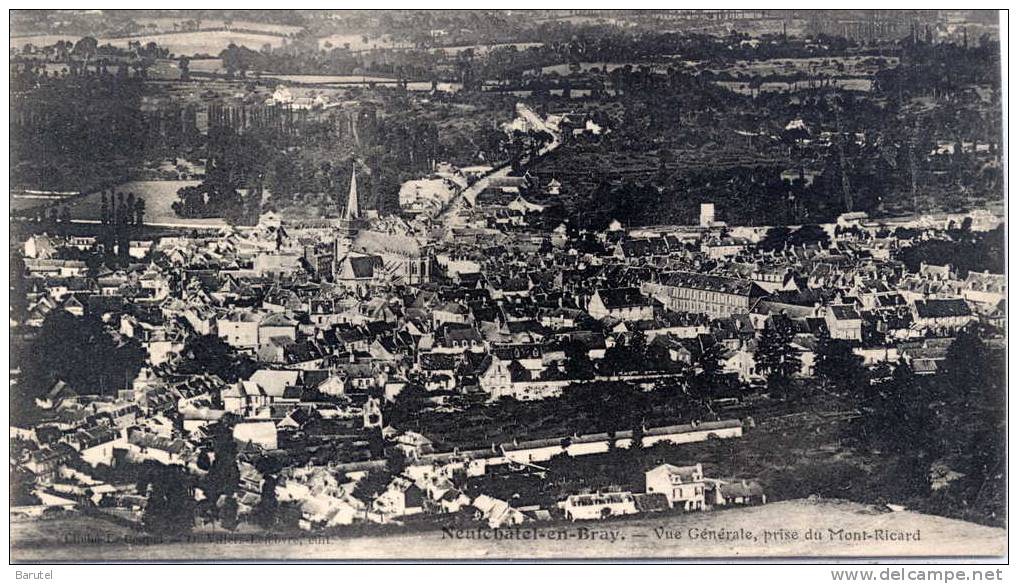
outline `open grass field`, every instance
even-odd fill
[[[454,46],[442,47],[436,48],[435,51],[440,51],[447,55],[455,55],[471,49],[476,56],[482,56],[495,49],[513,46],[519,51],[524,51],[530,48],[543,46],[544,43],[536,42],[522,42],[518,43],[504,43]]]
[[[398,48],[407,44],[398,42],[387,35],[371,38],[365,38],[362,34],[356,33],[339,33],[317,39],[319,47],[324,49],[335,48],[347,48],[352,51],[361,51],[377,49],[383,49]]]
[[[40,34],[36,35],[16,36],[9,37],[9,47],[21,49],[27,44],[31,44],[38,47],[53,45],[62,40],[73,42],[81,38],[74,35],[55,34]]]
[[[208,59],[194,59],[189,62],[189,69],[193,72],[201,72],[210,73],[225,72],[222,65],[222,60],[218,58],[210,58]]]
[[[177,216],[170,205],[178,199],[177,192],[180,188],[197,185],[198,181],[136,181],[122,184],[115,188],[115,192],[133,192],[144,199],[146,207],[145,223],[157,225],[164,224],[168,225],[185,224],[200,227],[217,227],[226,225],[225,221],[216,218],[202,219],[186,219]],[[74,201],[69,207],[71,218],[77,220],[92,220],[96,221],[100,220],[101,193],[95,192]]]
[[[732,66],[718,69],[711,69],[714,73],[726,72],[734,74],[744,74],[765,76],[770,75],[787,75],[799,72],[808,73],[822,73],[832,75],[871,76],[883,68],[898,66],[899,58],[894,56],[849,56],[847,57],[775,59],[768,59],[756,61],[736,61]]]
[[[166,32],[157,32],[145,35],[115,38],[98,38],[99,43],[121,47],[125,47],[131,42],[139,42],[143,44],[154,42],[170,51],[175,56],[188,56],[200,54],[217,55],[231,43],[241,46],[245,46],[253,50],[259,50],[266,44],[275,47],[283,45],[283,37],[273,34],[261,34],[253,32],[245,32],[214,30],[212,31],[196,31],[180,33]],[[30,43],[38,47],[51,45],[61,40],[76,42],[81,37],[73,35],[30,35],[32,36],[10,37],[8,45],[12,48],[21,48]]]
[[[873,84],[872,79],[860,78],[847,78],[845,79],[834,79],[830,80],[831,85],[849,91],[856,91],[867,92],[871,91]],[[795,84],[784,82],[763,82],[758,89],[760,93],[793,91],[796,87],[803,89],[807,87],[806,83]],[[716,84],[737,93],[751,95],[756,91],[748,82],[734,81],[715,81]]]
[[[382,84],[389,83],[396,83],[396,79],[392,78],[358,75],[296,75],[264,74],[260,77],[267,79],[275,79],[281,81],[290,83],[311,84],[353,84],[376,83]]]
[[[647,66],[655,72],[662,73],[667,71],[668,65],[664,64],[612,62],[608,63],[590,62],[582,62],[578,64],[582,72],[587,72],[593,69],[610,72],[617,69],[623,68],[629,64],[634,70],[638,70],[643,66]],[[571,73],[569,64],[564,63],[555,65],[547,66],[542,68],[542,73],[546,75],[553,73],[563,76],[567,76]]]
[[[240,46],[245,46],[253,50],[259,50],[267,44],[275,48],[283,44],[284,38],[275,35],[216,30],[218,31],[199,31],[183,33],[167,33],[119,38],[109,38],[99,39],[101,44],[109,43],[115,46],[126,47],[129,42],[139,42],[143,44],[154,42],[161,47],[166,47],[174,56],[188,56],[202,54],[217,55],[231,43]]]
[[[274,34],[293,34],[301,31],[302,27],[298,26],[239,20],[232,20],[230,27],[236,29],[264,32]],[[137,23],[144,26],[153,25],[157,28],[157,32],[172,32],[174,23],[179,24],[188,19],[167,17],[153,17],[151,18],[140,18],[134,19]],[[225,21],[221,19],[201,19],[200,24],[200,29],[216,29],[225,27]]]
[[[59,203],[62,199],[61,197],[16,196],[12,193],[9,203],[9,210],[14,212],[37,208]]]

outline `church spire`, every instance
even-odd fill
[[[345,219],[349,220],[360,219],[359,201],[356,178],[356,162],[354,162],[351,178],[349,194],[344,216]]]

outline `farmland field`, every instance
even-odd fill
[[[656,72],[663,72],[667,71],[667,66],[660,64],[636,63],[611,63],[589,62],[581,62],[579,65],[581,71],[587,72],[595,68],[609,72],[630,65],[634,70],[638,70],[641,66],[647,66]],[[564,76],[570,74],[569,64],[561,64],[543,67],[541,72],[544,74],[556,73]]]
[[[231,43],[256,50],[267,44],[273,47],[277,47],[283,44],[284,38],[274,35],[227,31],[196,31],[198,32],[158,34],[131,37],[100,39],[100,43],[108,43],[113,45],[126,47],[128,43],[134,41],[143,43],[154,42],[161,47],[165,47],[173,54],[177,56],[202,54],[217,55]]]
[[[19,197],[11,196],[9,206],[10,211],[22,211],[42,206],[47,206],[59,200],[54,198],[30,197]]]
[[[230,28],[277,34],[293,34],[301,31],[303,27],[297,26],[248,21],[233,20]],[[140,25],[154,25],[158,28],[158,32],[172,32],[174,23],[180,24],[187,19],[179,18],[153,17],[151,18],[138,18],[134,20]],[[201,19],[200,24],[200,30],[225,28],[225,21],[221,19]]]
[[[261,78],[272,79],[291,83],[310,84],[353,84],[376,83],[394,83],[398,80],[391,78],[356,75],[289,75],[263,74]]]
[[[10,48],[15,48],[22,49],[27,43],[39,47],[52,45],[62,40],[75,42],[81,37],[65,34],[61,35],[45,34],[38,34],[40,35],[16,36],[9,37],[9,44]]]
[[[198,227],[216,227],[226,225],[225,221],[217,218],[201,219],[182,218],[177,216],[171,207],[172,203],[178,200],[177,192],[180,188],[197,185],[199,181],[135,181],[122,184],[115,188],[115,192],[133,192],[144,199],[146,207],[145,224],[153,224],[192,225]],[[96,192],[78,199],[68,207],[72,218],[76,220],[89,220],[96,221],[100,219],[101,194]]]
[[[872,80],[863,78],[848,78],[846,79],[834,79],[830,80],[831,85],[850,91],[859,91],[866,92],[871,91],[873,83]],[[715,81],[716,84],[737,93],[751,95],[753,91],[748,82],[736,81]],[[782,82],[763,82],[759,88],[759,92],[778,92],[791,91],[795,89],[796,85],[792,83]],[[807,87],[807,82],[798,83],[798,87],[803,89]]]
[[[222,60],[218,58],[211,58],[207,59],[194,59],[189,62],[189,69],[193,72],[201,72],[210,73],[223,72]]]
[[[899,62],[898,57],[849,56],[841,57],[774,59],[770,59],[755,61],[736,61],[730,67],[711,69],[714,73],[727,72],[733,74],[766,75],[787,75],[799,72],[837,74],[853,76],[871,76],[884,67],[895,67]]]
[[[402,44],[396,41],[387,35],[381,37],[367,38],[367,42],[364,42],[363,35],[354,33],[344,33],[342,34],[335,34],[318,39],[318,44],[320,48],[326,48],[324,44],[329,43],[332,48],[344,48],[345,44],[349,44],[349,50],[354,51],[360,51],[374,49],[380,49],[397,48]]]
[[[470,49],[477,55],[483,55],[495,49],[515,46],[518,51],[524,51],[530,48],[543,46],[545,43],[535,42],[522,42],[520,43],[508,43],[477,45],[470,45],[441,47],[434,49],[443,52],[448,55],[454,55]]]
[[[98,38],[99,43],[122,47],[126,47],[129,42],[135,41],[143,44],[154,42],[167,49],[176,56],[202,54],[217,55],[231,43],[245,46],[253,50],[260,50],[265,43],[277,48],[283,44],[284,39],[278,35],[216,30],[217,31],[200,31],[181,33],[155,33],[146,35],[114,38]],[[75,35],[34,35],[30,36],[12,37],[8,41],[11,48],[21,48],[30,43],[36,46],[49,46],[61,40],[75,42],[81,38]]]

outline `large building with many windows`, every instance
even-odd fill
[[[714,318],[721,318],[737,314],[744,314],[749,312],[755,301],[767,293],[752,281],[721,276],[686,272],[675,272],[665,275],[657,282],[645,282],[641,288],[643,292],[661,302],[667,309],[677,312],[702,313]]]

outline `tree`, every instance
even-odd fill
[[[852,345],[848,341],[832,339],[828,337],[821,337],[816,350],[816,357],[815,372],[825,387],[832,387],[837,391],[843,393],[857,393],[863,390],[866,379],[865,370],[862,365],[863,361],[862,357],[855,354],[852,349]]]
[[[631,441],[631,448],[641,450],[644,448],[644,441],[645,433],[642,422],[635,424],[632,430]]]
[[[418,421],[418,417],[421,412],[431,405],[428,393],[422,386],[415,384],[407,386],[398,394],[393,402],[387,405],[383,414],[385,419],[394,426],[404,428],[412,421]]]
[[[712,336],[702,335],[698,339],[700,343],[700,351],[693,356],[692,378],[690,380],[690,388],[693,394],[702,397],[709,397],[710,393],[718,388],[722,381],[722,367],[721,363],[725,350],[724,346]]]
[[[190,490],[190,477],[180,466],[160,466],[148,480],[148,498],[141,522],[147,532],[162,534],[176,534],[185,533],[191,530],[194,520],[195,502]]]
[[[102,225],[108,225],[110,222],[110,211],[109,202],[107,194],[104,190],[101,194],[100,216]]]
[[[791,232],[788,227],[778,226],[780,227],[772,227],[768,229],[764,237],[758,244],[758,248],[764,251],[772,251],[784,249],[788,242],[788,238]]]
[[[580,380],[586,380],[593,379],[595,375],[594,366],[590,358],[586,347],[583,343],[576,341],[568,341],[563,344],[563,349],[566,357],[564,367],[566,373],[569,379]]]
[[[804,225],[790,234],[787,240],[789,245],[797,246],[800,245],[818,244],[822,247],[827,247],[830,243],[830,237],[824,229],[817,225]]]
[[[801,360],[799,350],[792,346],[792,329],[769,323],[762,332],[755,355],[758,370],[767,374],[768,388],[771,392],[786,396],[791,388],[790,382],[793,375],[801,369]]]
[[[213,448],[214,458],[207,474],[204,478],[203,484],[205,495],[215,507],[220,497],[226,495],[227,501],[231,500],[239,485],[240,475],[237,463],[237,445],[232,432],[232,421],[223,419],[217,424],[213,432]]]
[[[1003,348],[993,347],[981,340],[970,331],[964,330],[959,333],[941,364],[941,373],[930,381],[934,384],[930,397],[933,403],[944,403],[943,411],[936,416],[942,428],[950,428],[950,432],[941,433],[952,438],[946,448],[963,453],[954,462],[955,468],[965,475],[956,488],[957,499],[979,509],[988,516],[1004,514],[1003,502],[1005,498],[1007,417],[1006,352]]]
[[[139,197],[135,203],[134,212],[135,220],[134,224],[139,227],[144,224],[145,208],[145,202],[144,198]]]
[[[357,483],[352,494],[356,498],[361,501],[368,502],[372,501],[374,497],[383,492],[392,480],[392,474],[386,471],[371,471]]]
[[[636,331],[631,333],[628,342],[628,344],[634,353],[642,355],[646,352],[647,342],[646,335],[641,331]]]
[[[571,410],[578,412],[585,412],[591,421],[591,426],[576,429],[581,432],[598,431],[612,432],[629,428],[642,421],[648,409],[648,399],[646,394],[630,384],[618,382],[596,382],[573,384],[565,389],[562,397]]]
[[[277,519],[277,514],[279,505],[276,493],[277,479],[271,475],[266,475],[263,481],[260,500],[253,510],[253,519],[259,526],[265,529],[270,529],[275,526]]]
[[[941,365],[942,384],[947,390],[939,397],[955,399],[964,402],[974,402],[969,396],[980,396],[986,387],[992,387],[999,382],[991,377],[995,365],[991,357],[988,347],[972,332],[961,330],[951,344]],[[991,402],[999,401],[991,397]],[[974,404],[967,403],[963,405],[970,406]]]
[[[178,61],[178,67],[181,73],[181,81],[190,81],[190,71],[189,67],[190,63],[190,59],[185,56],[181,56]]]
[[[239,524],[238,514],[239,506],[234,494],[230,494],[226,496],[220,512],[220,524],[226,529],[231,531],[236,529]]]
[[[24,260],[20,254],[14,253],[10,255],[9,274],[9,292],[10,296],[9,307],[10,317],[13,323],[20,323],[27,318],[29,303],[27,296],[28,290],[28,283],[25,276],[26,268]]]
[[[213,335],[199,335],[188,338],[181,353],[183,359],[178,366],[178,373],[207,373],[218,376],[228,383],[232,383],[242,379],[248,379],[257,369],[257,363],[249,356],[240,354],[220,337]]]
[[[946,433],[939,431],[937,402],[930,393],[930,386],[919,380],[905,363],[900,362],[895,368],[891,378],[880,383],[863,404],[864,415],[858,428],[862,443],[872,448],[877,448],[909,458],[914,458],[923,464],[912,465],[922,473],[943,453],[943,440],[947,438]]]
[[[134,192],[129,192],[124,201],[124,211],[122,214],[122,222],[125,226],[129,226],[135,224],[136,210],[136,204],[135,206],[136,198]]]
[[[386,459],[386,470],[393,475],[399,475],[403,473],[409,464],[409,460],[403,450],[396,448],[392,448],[387,452]]]
[[[10,505],[15,506],[37,505],[41,502],[38,497],[34,494],[35,480],[35,475],[19,466],[11,466],[11,478],[9,499]]]
[[[94,37],[86,36],[77,41],[74,45],[72,52],[73,55],[87,59],[91,59],[95,56],[98,45],[98,41]]]

